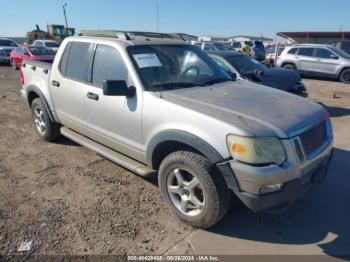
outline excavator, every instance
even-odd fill
[[[36,40],[43,39],[48,39],[53,40],[59,43],[61,43],[65,37],[73,36],[75,33],[75,29],[73,28],[67,28],[62,25],[47,24],[47,31],[42,31],[38,25],[36,25],[36,29],[26,33],[30,43],[32,43]]]

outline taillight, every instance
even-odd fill
[[[20,81],[19,81],[21,86],[23,87],[24,85],[24,75],[22,69],[20,72]]]

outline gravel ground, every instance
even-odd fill
[[[108,254],[127,255],[163,254],[192,233],[194,229],[183,224],[173,217],[160,198],[156,181],[151,179],[147,180],[139,177],[65,138],[60,139],[54,143],[42,142],[35,133],[29,112],[19,96],[18,74],[9,67],[0,65],[0,213],[0,255],[11,256],[19,254],[31,254],[104,255]],[[336,82],[307,79],[304,81],[309,90],[311,100],[322,103],[327,107],[331,114],[334,127],[340,130],[348,118],[343,116],[350,115],[349,98],[334,98],[334,92],[350,92],[350,86]],[[31,242],[30,251],[18,252],[21,242]],[[189,247],[185,254],[193,254]]]
[[[18,254],[69,254],[80,255],[93,254],[97,255],[114,254],[122,255],[131,254],[163,254],[193,231],[193,229],[181,223],[172,215],[160,198],[156,181],[151,179],[146,180],[102,158],[96,154],[63,137],[54,143],[43,143],[35,133],[29,112],[19,96],[18,73],[7,66],[0,65],[0,197],[0,255],[10,256]],[[30,251],[17,252],[21,243],[32,241]]]

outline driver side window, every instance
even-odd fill
[[[114,48],[110,46],[101,45],[97,45],[93,64],[92,75],[92,83],[97,86],[102,86],[104,80],[123,80],[128,82],[128,71],[121,56],[118,51]]]

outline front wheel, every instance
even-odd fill
[[[344,69],[340,75],[340,80],[341,82],[346,84],[350,84],[350,69],[345,69],[345,71]]]
[[[162,197],[178,217],[184,222],[196,227],[207,228],[217,223],[226,213],[229,208],[231,201],[231,194],[218,170],[204,157],[196,153],[188,151],[177,151],[167,156],[162,162],[160,166],[158,180]]]
[[[287,69],[296,70],[296,67],[292,64],[285,64],[281,67]]]
[[[31,105],[32,116],[35,128],[37,132],[42,139],[46,141],[52,141],[56,139],[60,136],[59,128],[59,124],[55,123],[56,122],[51,121],[47,111],[44,106],[42,100],[39,98],[35,98],[37,99],[34,99]]]

